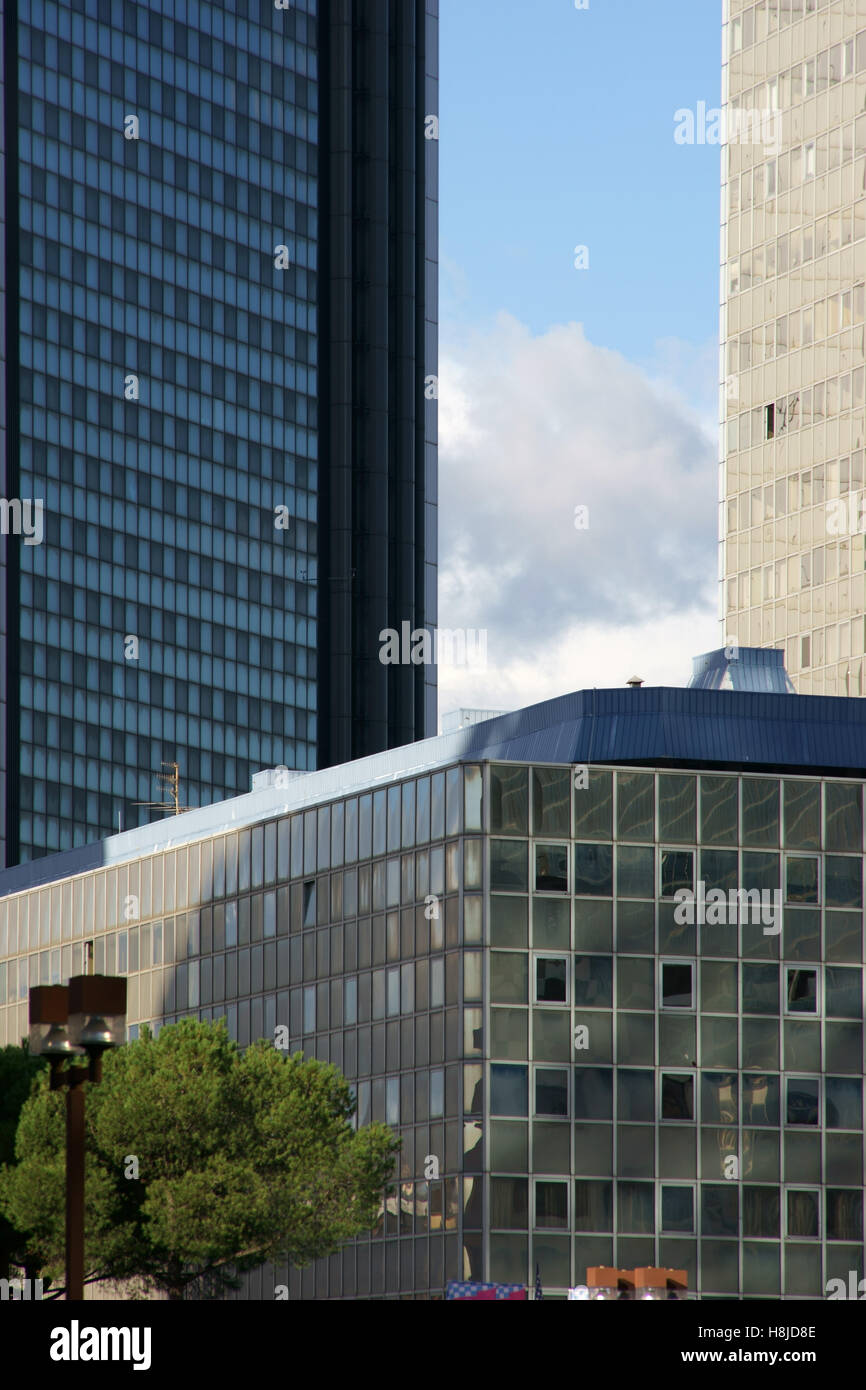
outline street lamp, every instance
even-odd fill
[[[611,1267],[597,1267],[588,1267],[587,1274],[588,1297],[590,1301],[617,1301],[630,1298],[633,1285],[629,1272]]]
[[[83,1082],[99,1083],[102,1075],[102,1054],[106,1049],[120,1045],[124,1041],[126,1006],[126,979],[97,975],[74,976],[67,986],[35,986],[29,993],[30,1048],[33,1053],[48,1057],[51,1068],[50,1090],[67,1089],[66,1196],[66,1301],[84,1299],[84,1198],[85,1108]],[[71,1058],[87,1056],[87,1065],[62,1067]]]
[[[68,1031],[70,1043],[87,1053],[90,1060],[90,1080],[97,1082],[101,1079],[101,1060],[103,1051],[123,1044],[125,1032],[127,982],[125,978],[96,975],[83,975],[70,978],[68,1004]]]
[[[687,1295],[687,1271],[653,1267],[639,1267],[632,1270],[625,1270],[609,1267],[589,1267],[587,1271],[586,1297],[590,1301],[653,1301],[684,1300]]]

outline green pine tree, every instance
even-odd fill
[[[179,1300],[193,1283],[215,1296],[237,1285],[239,1274],[273,1258],[300,1265],[332,1252],[374,1224],[400,1143],[384,1124],[353,1128],[354,1103],[347,1083],[334,1066],[281,1053],[264,1040],[241,1052],[223,1024],[186,1020],[105,1053],[102,1082],[86,1086],[86,1281],[130,1280]],[[22,1109],[16,1140],[17,1163],[0,1169],[0,1212],[26,1237],[45,1278],[64,1280],[65,1092],[50,1092],[44,1071]]]

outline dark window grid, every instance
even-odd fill
[[[274,245],[288,245],[293,269],[277,273],[293,286],[292,272],[316,272],[318,252],[316,237],[306,229],[318,210],[316,198],[293,197],[279,180],[283,167],[275,162],[262,161],[262,189],[270,216],[249,209],[259,191],[248,181],[240,185],[246,192],[245,207],[226,211],[218,192],[189,192],[175,201],[173,214],[166,211],[164,200],[152,197],[153,188],[164,188],[169,179],[139,170],[135,197],[113,198],[112,228],[99,216],[98,199],[111,196],[104,179],[97,178],[99,189],[82,181],[73,168],[52,179],[44,197],[33,194],[23,200],[24,232],[28,239],[21,251],[28,258],[36,246],[49,244],[66,252],[64,262],[72,264],[72,248],[52,234],[68,221],[75,227],[74,247],[79,247],[77,265],[92,265],[97,256],[96,226],[104,222],[103,230],[118,235],[136,234],[158,255],[157,267],[169,272],[175,266],[198,263],[201,251],[207,253],[207,269],[224,270],[223,266],[213,260],[212,249],[220,259],[228,248],[237,248],[255,257],[259,248],[273,266]],[[33,231],[29,210],[37,207],[46,209],[45,230]],[[38,182],[43,168],[25,158],[21,161],[29,183]],[[70,163],[67,151],[50,140],[44,144],[54,146],[61,162]],[[116,162],[91,160],[98,170],[117,166]],[[240,274],[251,282],[255,277],[245,272],[246,259],[242,256]],[[185,229],[180,251],[176,246],[176,229]],[[57,210],[58,192],[62,204],[67,189],[69,205]],[[210,171],[204,157],[193,169]],[[181,249],[191,234],[193,251]],[[147,232],[147,215],[150,220],[150,236],[141,234]]]
[[[158,16],[148,10],[138,17],[139,26],[147,22],[147,28],[129,31],[118,25],[100,19],[97,25],[97,53],[104,61],[112,58],[111,39],[122,31],[134,45],[137,57],[154,48],[163,49],[181,74],[193,67],[201,67],[203,71],[220,71],[215,62],[222,62],[227,72],[229,65],[236,64],[234,80],[246,83],[250,58],[260,63],[263,76],[276,59],[271,56],[274,52],[273,30],[259,24],[249,15],[242,16],[228,6],[220,5],[218,11],[222,22],[226,25],[225,38],[217,37],[210,12],[205,10],[197,17],[195,31],[172,19],[170,9]],[[303,41],[315,9],[297,3],[295,10],[283,17],[287,26],[282,50],[285,54],[287,69],[303,78],[308,64],[314,60],[316,50]],[[90,51],[81,45],[84,16],[77,12],[71,16],[71,41],[65,40],[65,47],[82,57]],[[23,25],[26,30],[27,52],[37,50],[53,54],[60,52],[56,43],[46,44],[41,30]],[[203,36],[208,42],[211,61],[206,63],[199,58]],[[178,37],[188,49],[194,45],[194,52],[178,56]],[[314,91],[315,83],[310,79],[309,87]],[[162,23],[153,24],[158,17]]]

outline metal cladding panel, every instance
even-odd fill
[[[477,725],[472,731],[465,757],[520,761],[707,764],[793,768],[817,772],[834,770],[851,775],[866,774],[866,702],[832,697],[792,697],[787,694],[661,688],[633,690],[581,692]]]
[[[102,867],[105,862],[103,847],[107,841],[97,841],[91,844],[12,866],[0,872],[0,897],[23,891],[85,873]]]
[[[687,688],[710,690],[735,690],[741,692],[757,692],[787,694],[792,695],[796,693],[784,666],[784,652],[780,649],[734,647],[719,649],[693,658],[693,674]]]

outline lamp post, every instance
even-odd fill
[[[687,1271],[654,1267],[639,1267],[632,1270],[625,1270],[609,1267],[588,1267],[587,1274],[586,1297],[591,1301],[652,1301],[685,1300],[687,1293]]]
[[[48,1057],[51,1068],[50,1089],[67,1088],[66,1194],[66,1301],[84,1299],[84,1224],[85,1116],[84,1081],[100,1082],[102,1073],[102,1052],[124,1041],[126,1006],[126,979],[99,975],[74,976],[67,986],[38,986],[29,991],[30,1048],[33,1053]],[[67,1060],[86,1055],[87,1065],[62,1067]]]

